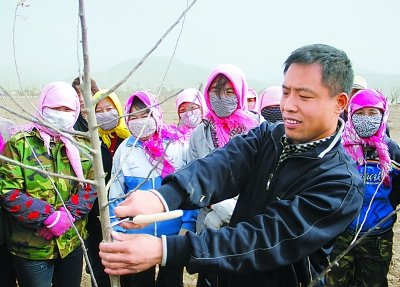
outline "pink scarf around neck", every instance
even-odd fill
[[[373,147],[377,149],[380,164],[382,171],[382,178],[386,186],[391,186],[389,172],[391,166],[391,162],[387,144],[384,140],[387,122],[389,115],[389,108],[385,97],[378,90],[366,89],[358,92],[352,97],[349,103],[349,114],[348,121],[346,122],[342,137],[343,139],[343,145],[349,155],[356,161],[358,165],[365,165],[366,161],[364,157],[363,148],[367,146]],[[382,122],[376,134],[368,138],[359,137],[355,130],[351,119],[354,113],[358,110],[366,107],[377,108],[383,112]]]
[[[243,126],[245,127],[246,132],[257,125],[256,121],[248,115],[247,100],[248,86],[243,72],[236,66],[228,64],[224,64],[217,67],[211,72],[204,90],[204,96],[208,111],[205,117],[208,121],[214,122],[215,124],[219,147],[223,147],[230,139],[230,132],[233,130]],[[230,80],[234,87],[236,95],[238,99],[238,107],[229,117],[223,118],[219,118],[212,109],[210,102],[210,99],[208,91],[213,81],[219,74],[222,74]]]

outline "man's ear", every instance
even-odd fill
[[[335,113],[339,114],[340,115],[346,108],[348,104],[349,100],[349,99],[346,93],[339,93],[335,98],[337,103]]]

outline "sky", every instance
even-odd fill
[[[355,72],[368,70],[380,73],[400,74],[400,0],[339,0],[333,1],[299,0],[266,1],[260,0],[198,0],[186,15],[182,32],[182,22],[178,24],[151,56],[172,56],[176,45],[175,57],[186,63],[212,69],[223,62],[236,65],[242,69],[248,78],[259,80],[280,77],[282,73],[282,64],[292,51],[304,45],[319,43],[328,44],[343,50],[347,53],[353,64]],[[78,34],[78,9],[79,1],[65,0],[26,0],[24,4],[30,7],[17,7],[18,0],[2,0],[0,6],[0,67],[14,66],[13,35],[14,39],[17,66],[43,73],[47,73],[62,78],[77,74],[79,69],[78,58],[82,53],[81,47],[77,44]],[[115,65],[128,60],[143,57],[178,18],[192,0],[85,0],[85,11],[89,44],[89,57],[92,72],[103,72]]]

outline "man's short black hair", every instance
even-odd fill
[[[354,73],[351,62],[346,53],[341,50],[328,45],[320,44],[313,44],[301,47],[292,52],[291,54],[284,63],[284,74],[285,76],[290,66],[295,63],[307,65],[318,63],[322,66],[322,84],[330,89],[331,97],[333,97],[340,93],[345,92],[348,96],[353,86]]]
[[[91,78],[91,91],[92,95],[93,95],[99,91],[99,89],[95,80]],[[72,85],[75,89],[78,88],[79,88],[80,84],[80,78],[78,77],[73,80]]]

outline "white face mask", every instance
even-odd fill
[[[180,114],[180,118],[182,122],[182,124],[190,128],[193,128],[200,124],[200,123],[202,119],[202,114],[200,109],[198,107],[197,109],[191,110]]]
[[[138,138],[139,135],[143,127],[144,126],[145,126],[140,136],[140,139],[145,138],[146,138],[153,135],[156,131],[156,123],[154,119],[155,118],[150,117],[148,120],[146,116],[146,118],[134,119],[128,121],[128,127],[132,135]]]
[[[75,112],[66,112],[54,110],[50,108],[46,107],[44,107],[42,112],[44,120],[49,123],[55,127],[59,129],[68,129],[72,128],[76,121],[75,116]]]

